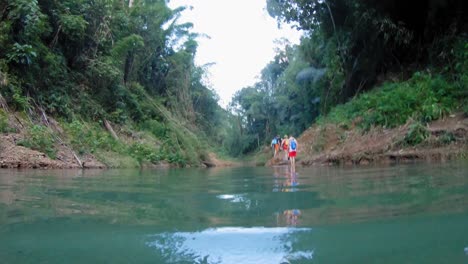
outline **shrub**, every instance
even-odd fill
[[[421,143],[426,139],[429,137],[429,132],[424,125],[420,122],[416,122],[412,124],[411,124],[408,131],[405,136],[403,140],[405,144],[411,145],[413,146]]]
[[[443,144],[449,144],[456,141],[456,137],[455,136],[452,132],[446,131],[439,137],[439,141]]]
[[[19,145],[26,147],[43,152],[52,159],[56,159],[56,151],[54,148],[55,140],[51,132],[47,127],[40,125],[34,125],[28,132],[28,136],[24,139],[18,142],[18,146]]]
[[[146,145],[138,142],[131,144],[130,146],[128,150],[129,150],[129,154],[138,161],[141,166],[141,163],[145,161],[149,161],[153,163],[155,163],[163,159],[164,158],[153,149]]]
[[[12,130],[9,125],[8,122],[8,118],[6,114],[1,110],[0,111],[0,133],[7,133],[11,131]]]
[[[150,132],[155,136],[160,139],[161,139],[165,138],[168,132],[168,130],[164,123],[161,123],[156,120],[147,120],[141,124],[141,129],[146,130]]]
[[[69,133],[70,137],[70,142],[74,148],[81,154],[90,153],[95,153],[95,151],[99,149],[105,151],[112,151],[120,153],[124,152],[124,146],[113,138],[111,135],[100,128],[91,126],[86,126],[85,124],[75,120],[71,123],[65,126]]]

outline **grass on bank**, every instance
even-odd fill
[[[386,83],[381,87],[361,95],[347,103],[336,107],[327,116],[319,118],[318,124],[332,123],[337,124],[345,128],[351,127],[352,123],[365,131],[374,126],[380,126],[386,128],[392,128],[406,123],[409,117],[423,124],[440,118],[456,110],[468,111],[466,107],[467,103],[466,85],[458,84],[447,81],[441,74],[433,75],[429,73],[418,73],[414,74],[412,78],[406,81],[397,83]]]
[[[121,138],[118,140],[114,138],[100,124],[74,120],[72,123],[64,123],[63,126],[67,132],[71,147],[81,155],[89,153],[94,155],[109,167],[133,167],[140,166],[145,163],[157,164],[161,162],[165,162],[182,167],[199,165],[201,160],[206,158],[206,149],[202,148],[202,144],[195,134],[188,134],[182,129],[176,129],[176,125],[168,123],[164,124],[154,120],[148,120],[141,124],[121,126],[120,130]]]
[[[329,122],[347,128],[354,124],[365,131],[374,126],[390,128],[405,124],[410,118],[423,125],[430,121],[438,119],[455,111],[461,111],[468,116],[468,43],[464,41],[458,41],[452,50],[453,60],[447,61],[446,65],[440,66],[438,73],[424,72],[417,72],[408,80],[400,82],[388,82],[366,93],[361,94],[347,103],[336,107],[327,115],[318,119],[317,124],[322,125]],[[418,130],[416,124],[413,130]]]
[[[203,141],[203,137],[174,121],[162,122],[155,120],[148,120],[138,124],[123,124],[113,127],[119,135],[119,139],[115,139],[104,127],[103,123],[86,121],[76,118],[72,121],[58,120],[59,129],[50,127],[38,122],[32,122],[35,118],[29,117],[25,114],[17,113],[18,117],[24,125],[24,138],[18,141],[18,145],[42,152],[52,159],[57,159],[58,147],[62,142],[68,145],[78,156],[92,155],[109,167],[132,168],[150,164],[168,163],[179,167],[192,166],[200,166],[201,161],[208,159],[209,146]],[[0,133],[18,132],[10,126],[7,113],[0,109]]]
[[[430,121],[439,119],[456,112],[461,112],[468,117],[468,43],[460,42],[453,49],[455,59],[443,67],[437,74],[430,71],[416,72],[409,80],[398,82],[388,82],[368,92],[360,94],[345,104],[339,105],[334,108],[326,115],[318,118],[317,123],[322,129],[327,124],[335,124],[344,129],[357,128],[364,132],[368,131],[373,127],[394,128],[408,123],[408,131],[399,144],[413,146],[424,142],[431,137],[426,125]],[[454,134],[446,133],[437,138],[439,144],[448,144],[455,141]]]

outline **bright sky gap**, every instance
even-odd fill
[[[209,68],[210,84],[220,97],[220,105],[224,107],[230,102],[231,98],[236,91],[255,83],[261,71],[274,57],[275,39],[286,38],[292,43],[297,44],[300,38],[300,32],[285,25],[280,29],[278,29],[276,20],[269,16],[266,10],[266,0],[171,0],[168,5],[173,9],[180,6],[190,6],[194,8],[187,8],[183,13],[179,23],[190,22],[194,24],[194,32],[208,35],[211,38],[201,38],[197,40],[199,44],[195,60],[196,64],[200,66],[209,63],[216,63]]]

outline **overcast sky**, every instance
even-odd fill
[[[286,26],[278,30],[276,21],[267,14],[266,7],[266,0],[171,0],[168,5],[173,9],[179,6],[192,6],[194,9],[184,11],[180,22],[192,22],[194,26],[193,32],[206,34],[211,37],[198,39],[199,46],[195,60],[196,64],[200,66],[207,63],[216,63],[210,69],[210,83],[220,97],[220,105],[225,106],[230,102],[232,96],[237,90],[255,83],[261,71],[274,56],[274,40],[285,36],[293,43],[298,43],[300,35],[297,31]]]

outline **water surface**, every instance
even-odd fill
[[[293,173],[286,167],[263,168],[181,169],[157,170],[88,170],[82,171],[0,170],[0,263],[264,263],[468,263],[468,163],[449,163],[444,164],[419,164],[377,167],[347,167],[299,168]]]

